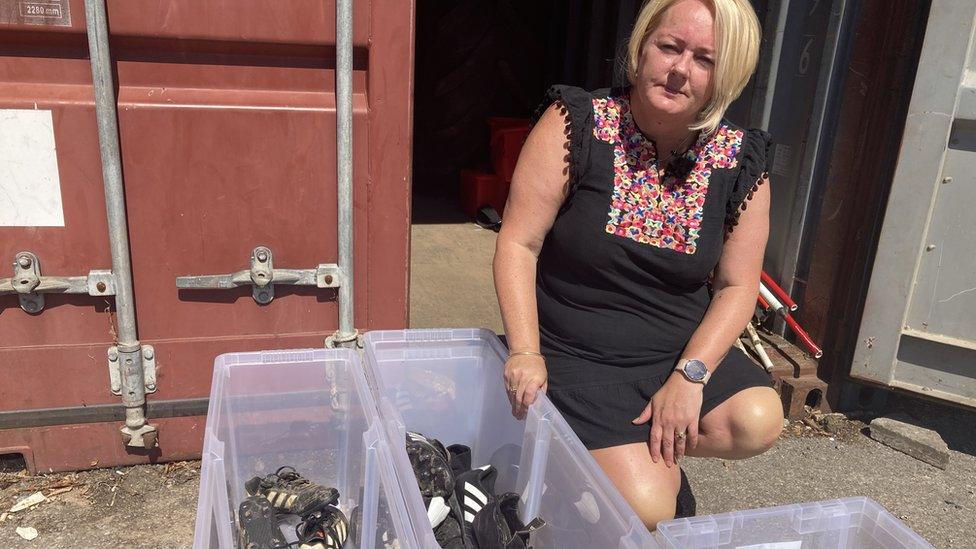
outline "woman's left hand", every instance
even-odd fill
[[[674,372],[665,383],[653,396],[639,417],[633,420],[634,425],[644,424],[653,419],[650,432],[649,445],[652,461],[656,463],[663,458],[669,468],[683,457],[687,448],[696,448],[698,441],[698,433],[699,417],[703,400],[703,385],[689,381],[680,372]]]

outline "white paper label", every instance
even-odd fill
[[[0,23],[71,27],[70,4],[69,0],[0,0]]]
[[[51,110],[32,110],[0,109],[0,226],[64,227],[64,217]]]
[[[740,546],[735,549],[802,549],[802,541],[795,541],[791,542],[782,542],[766,543],[747,546]]]

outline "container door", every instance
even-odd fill
[[[932,4],[914,90],[871,279],[851,373],[853,377],[969,406],[976,406],[976,252],[976,217],[973,212],[976,203],[976,80],[973,36],[976,4],[966,0],[935,0]]]
[[[270,3],[256,0],[108,0],[108,18],[117,88],[119,125],[139,339],[155,348],[157,391],[147,396],[150,422],[159,426],[159,448],[139,454],[125,449],[118,432],[123,408],[110,390],[106,351],[113,343],[113,299],[47,295],[45,310],[32,314],[20,309],[17,296],[0,296],[0,453],[23,453],[32,469],[69,469],[196,457],[200,453],[213,361],[218,354],[256,350],[321,347],[337,326],[336,290],[311,286],[276,286],[272,302],[257,303],[250,285],[230,290],[180,290],[176,277],[233,273],[251,268],[251,254],[259,245],[271,250],[274,268],[307,270],[337,261],[335,98],[335,2],[308,0]],[[111,267],[83,4],[82,0],[45,0],[44,6],[57,5],[62,11],[32,18],[4,7],[32,2],[0,2],[0,163],[21,178],[0,183],[0,278],[9,277],[15,253],[27,250],[39,256],[44,274],[73,276]],[[361,0],[355,3],[354,47],[355,325],[360,329],[406,327],[408,281],[410,128],[413,52],[413,1]],[[14,208],[3,203],[12,188]]]

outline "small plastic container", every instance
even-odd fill
[[[521,118],[489,117],[491,158],[493,170],[503,182],[511,182],[522,147],[530,131],[531,120]]]
[[[479,211],[482,207],[491,206],[499,215],[503,215],[508,195],[510,184],[501,181],[497,175],[463,169],[460,173],[460,198],[462,209],[467,216],[473,219],[477,217]]]
[[[658,524],[657,536],[663,547],[670,549],[696,549],[700,548],[735,549],[931,549],[931,545],[873,500],[863,497],[859,497],[733,512],[724,514],[672,520]]]
[[[417,431],[448,444],[460,443],[471,447],[473,466],[493,465],[498,471],[495,493],[514,491],[521,495],[520,507],[523,520],[541,516],[548,524],[532,535],[535,549],[601,549],[657,547],[652,537],[548,399],[543,396],[530,408],[526,421],[513,418],[502,378],[505,348],[493,332],[476,329],[371,331],[364,336],[367,372],[377,393],[381,416],[387,425],[396,469],[413,529],[424,548],[437,548],[405,449],[394,442],[404,440],[405,430]]]
[[[346,543],[345,548],[386,548],[383,538],[402,549],[419,547],[410,527],[392,460],[390,444],[378,419],[375,403],[365,379],[358,354],[346,349],[328,349],[224,354],[216,358],[204,440],[200,489],[193,548],[236,548],[237,508],[245,497],[244,484],[250,477],[272,473],[281,466],[291,466],[313,482],[337,488],[341,496],[339,506],[348,518],[355,507],[362,506],[361,545]],[[293,527],[282,530],[289,542],[296,540]]]

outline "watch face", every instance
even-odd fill
[[[691,379],[696,381],[700,381],[704,379],[708,371],[706,365],[701,360],[693,359],[685,363],[683,368],[686,375]]]

